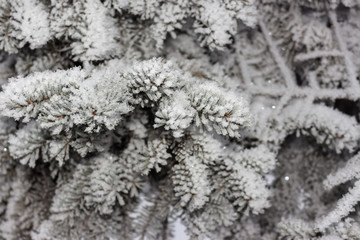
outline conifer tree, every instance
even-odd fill
[[[142,239],[178,239],[177,230],[182,227],[190,239],[360,239],[360,221],[358,205],[360,201],[360,103],[360,2],[353,0],[181,0],[177,1],[165,0],[0,0],[0,239],[117,239],[121,240]]]

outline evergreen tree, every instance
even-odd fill
[[[163,239],[174,239],[179,225],[184,225],[189,239],[360,239],[360,221],[358,205],[360,201],[360,103],[360,16],[360,3],[355,0],[178,0],[0,0],[0,239]]]

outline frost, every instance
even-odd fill
[[[57,0],[0,0],[0,239],[117,239],[168,240],[174,238],[174,226],[180,221],[190,239],[359,239],[360,163],[359,159],[360,127],[359,38],[360,34],[359,3],[353,0],[281,0]]]
[[[246,101],[243,99],[235,96],[231,93],[221,93],[215,84],[202,84],[195,88],[195,86],[191,91],[191,106],[196,109],[197,113],[196,118],[196,123],[198,126],[204,124],[210,131],[213,127],[218,134],[227,135],[234,137],[239,137],[238,130],[240,126],[249,126],[251,120]]]
[[[49,25],[48,12],[43,4],[35,0],[23,1],[18,0],[10,1],[2,0],[0,3],[1,7],[0,14],[2,18],[0,22],[0,27],[1,31],[0,38],[0,48],[11,53],[19,51],[16,48],[21,48],[28,43],[32,49],[38,48],[46,44],[50,40],[51,36]]]
[[[174,137],[181,137],[183,134],[183,130],[189,127],[193,120],[194,119],[195,111],[191,106],[188,98],[185,93],[180,92],[174,94],[169,100],[165,100],[160,103],[159,109],[156,113],[155,123],[154,127],[156,128],[162,126],[167,130],[173,130]]]
[[[182,161],[174,167],[174,174],[172,178],[174,185],[175,196],[180,197],[181,202],[179,203],[184,207],[189,203],[189,210],[193,211],[202,207],[203,207],[207,200],[210,193],[210,189],[207,182],[207,171],[206,166],[201,163],[195,156],[190,156],[186,158],[180,160]]]

